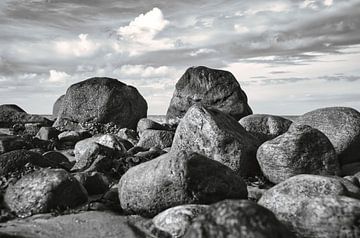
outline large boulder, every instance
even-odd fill
[[[57,209],[61,210],[69,208],[73,208],[87,201],[87,193],[85,189],[76,179],[63,169],[42,169],[26,175],[24,176],[13,185],[9,186],[6,191],[4,198],[5,204],[15,213],[20,216],[28,216],[33,214],[50,212],[53,209]]]
[[[65,95],[61,95],[55,102],[53,106],[53,108],[52,115],[55,120],[57,118],[61,108],[63,101],[65,97]]]
[[[307,113],[297,118],[295,122],[308,125],[321,131],[327,136],[333,145],[339,157],[340,164],[344,164],[354,162],[360,162],[360,113],[354,109],[346,107],[330,107],[328,108],[321,108]]]
[[[338,175],[340,173],[340,169],[336,153],[333,146],[327,137],[320,131],[309,126],[296,124],[294,123],[285,134],[279,136],[272,140],[263,143],[259,148],[257,152],[257,159],[263,173],[271,182],[276,183],[282,182],[288,178],[298,174]]]
[[[287,131],[292,123],[292,121],[282,117],[273,115],[261,114],[252,114],[254,115],[249,115],[240,119],[239,123],[250,133],[256,137],[262,142],[264,142],[275,138],[280,135],[281,135]]]
[[[169,106],[166,116],[168,121],[173,120],[176,122],[184,116],[187,111],[193,104],[200,103],[207,107],[211,106],[233,117],[237,120],[252,113],[252,111],[247,102],[247,97],[245,93],[241,88],[240,85],[231,72],[213,69],[202,66],[197,67],[192,67],[186,70],[186,71],[176,84],[174,93]]]
[[[247,200],[225,200],[210,206],[209,211],[203,215],[200,215],[191,225],[184,237],[187,238],[215,238],[219,237],[226,238],[238,237],[259,238],[257,237],[266,238],[287,238],[296,237],[280,222],[279,222],[272,212],[265,208],[256,204],[257,203]]]
[[[285,224],[292,230],[294,230],[298,221],[302,219],[300,215],[299,215],[303,209],[305,203],[316,198],[326,196],[345,196],[357,198],[360,198],[360,188],[356,186],[348,180],[340,177],[331,176],[309,175],[299,175],[292,177],[285,181],[280,183],[266,191],[261,198],[258,203],[272,211],[277,217],[281,221]]]
[[[343,196],[330,196],[326,197],[319,197],[308,200],[304,203],[302,208],[297,215],[299,219],[294,222],[295,226],[295,230],[299,237],[329,238],[350,237],[360,237],[360,200]]]
[[[238,176],[229,168],[215,161],[209,159],[197,153],[181,151],[177,153],[168,153],[154,159],[131,168],[122,176],[118,185],[120,203],[123,210],[128,213],[140,214],[146,216],[153,216],[166,209],[172,207],[179,205],[192,203],[203,204],[208,204],[228,198],[247,198],[247,193],[246,186],[242,178]]]
[[[244,177],[258,174],[260,170],[256,157],[256,152],[260,142],[254,136],[249,133],[232,117],[216,109],[212,109],[197,105],[193,105],[188,111],[177,127],[171,150],[176,151],[184,150],[198,152],[229,167],[240,175]]]
[[[74,84],[68,88],[56,121],[53,126],[57,128],[72,130],[79,128],[79,123],[100,123],[105,124],[110,122],[121,128],[125,127],[135,129],[139,120],[147,116],[147,104],[145,100],[141,95],[136,88],[125,84],[115,79],[109,78],[100,78],[96,77]]]
[[[3,104],[5,105],[0,105],[0,127],[9,128],[16,124],[23,124],[23,125],[27,123],[38,123],[44,126],[48,126],[52,124],[52,122],[48,119],[42,116],[38,115],[34,115],[26,113],[23,109],[16,105],[10,104]]]

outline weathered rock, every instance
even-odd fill
[[[147,104],[145,100],[135,88],[127,85],[115,79],[107,78],[91,78],[72,85],[67,91],[56,121],[53,127],[73,130],[79,128],[78,123],[100,123],[104,124],[112,122],[121,128],[125,127],[128,128],[135,129],[138,121],[147,116]]]
[[[42,126],[42,124],[40,123],[27,123],[23,126],[25,126],[25,130],[24,133],[32,136],[35,136],[38,132]]]
[[[111,134],[106,134],[97,138],[96,142],[101,145],[118,152],[119,154],[123,154],[127,152],[126,148],[116,136]]]
[[[304,175],[298,175],[293,177],[292,177],[285,181],[280,183],[266,191],[261,198],[258,203],[272,211],[277,217],[281,221],[285,224],[292,230],[296,227],[296,222],[300,219],[299,214],[302,210],[304,205],[307,201],[318,197],[327,196],[345,196],[357,198],[360,198],[360,188],[356,186],[346,179],[334,176]]]
[[[238,176],[229,168],[217,162],[196,153],[181,151],[177,153],[168,153],[150,161],[143,163],[131,168],[122,176],[118,185],[119,195],[121,206],[125,212],[139,214],[146,216],[153,216],[168,208],[179,205],[193,203],[207,204],[228,198],[247,198],[246,186],[242,178]]]
[[[51,167],[55,165],[49,161],[42,156],[41,154],[34,152],[21,149],[23,150],[16,150],[5,153],[0,155],[0,176],[5,176],[8,174],[14,173],[15,172],[19,172],[24,169],[25,165],[29,163],[32,165],[43,167]]]
[[[172,146],[171,145],[175,134],[173,131],[163,130],[146,129],[141,133],[139,142],[138,142],[137,146],[149,149],[149,148],[157,146],[157,147],[161,149]]]
[[[19,216],[28,216],[33,214],[50,212],[53,209],[61,209],[72,208],[86,201],[87,201],[87,194],[84,188],[76,179],[63,169],[42,169],[44,170],[39,170],[24,176],[13,185],[9,186],[6,191],[4,198],[6,205]]]
[[[209,211],[203,215],[200,215],[191,225],[184,237],[189,238],[213,238],[222,237],[226,238],[237,237],[244,237],[255,238],[260,237],[267,238],[265,237],[274,238],[285,238],[296,237],[280,222],[279,222],[273,213],[264,207],[258,205],[254,202],[247,200],[226,200],[217,203],[210,206]]]
[[[152,221],[156,228],[171,234],[173,238],[174,237],[182,237],[186,232],[189,227],[195,218],[204,213],[209,209],[208,205],[189,204],[187,205],[182,205],[170,208],[160,213],[153,218]]]
[[[146,118],[141,118],[143,119],[140,119],[137,125],[137,131],[140,136],[144,131],[149,129],[156,130],[166,130],[167,128],[156,122],[150,119]]]
[[[60,167],[65,169],[68,171],[72,168],[73,164],[74,163],[70,162],[68,158],[63,154],[57,151],[48,151],[43,154],[43,157],[49,161],[60,166]]]
[[[131,129],[125,128],[123,128],[119,130],[116,135],[117,136],[123,139],[127,140],[133,144],[134,147],[137,143],[138,143],[139,139],[137,132]]]
[[[288,131],[272,140],[265,142],[258,148],[257,155],[257,159],[264,175],[273,183],[279,183],[295,175],[300,174],[336,175],[340,173],[339,165],[336,153],[333,146],[327,137],[323,133],[318,130],[305,125],[300,125],[295,123],[290,126]]]
[[[16,105],[8,104],[3,104],[5,105],[0,105],[0,127],[4,127],[9,128],[18,123],[22,124],[31,123],[39,123],[44,126],[48,126],[53,123],[52,122],[46,118],[38,115],[32,115],[27,113],[22,109]]]
[[[344,164],[354,162],[360,162],[360,113],[354,109],[345,107],[330,107],[328,108],[322,108],[307,113],[297,118],[295,122],[308,125],[321,131],[326,135],[334,146],[339,158],[340,164]]]
[[[28,148],[28,144],[25,142],[23,138],[19,136],[7,135],[0,135],[0,154],[8,152],[14,150],[23,149]]]
[[[38,138],[42,140],[57,140],[60,133],[56,128],[52,127],[41,127],[37,133],[35,137]]]
[[[65,97],[65,95],[61,95],[55,102],[53,106],[52,116],[56,119],[58,117],[61,107],[63,103],[63,101]]]
[[[101,194],[105,192],[109,189],[109,182],[105,176],[101,173],[97,172],[79,172],[72,175],[84,186],[84,187],[87,191],[89,195],[97,194]]]
[[[121,237],[128,238],[145,238],[145,235],[140,232],[128,223],[128,217],[118,215],[110,212],[89,211],[76,214],[71,214],[54,217],[49,214],[38,215],[25,219],[11,221],[6,223],[2,223],[0,231],[0,237],[35,238],[85,238],[96,237],[117,238]]]
[[[353,237],[360,237],[360,200],[343,196],[329,196],[323,197],[314,198],[305,202],[302,209],[298,212],[298,219],[294,222],[295,226],[294,229],[300,237],[323,238]]]
[[[177,127],[171,150],[176,151],[184,150],[197,152],[206,156],[211,159],[218,161],[229,167],[240,175],[244,177],[258,174],[260,170],[256,157],[256,151],[260,143],[257,139],[250,134],[235,120],[231,117],[215,109],[208,109],[202,106],[194,105],[188,111]]]
[[[292,121],[279,116],[270,115],[262,114],[256,114],[250,115],[242,118],[239,122],[245,129],[247,131],[252,134],[262,142],[262,143],[269,140],[276,138],[277,136],[281,135],[287,131],[292,123]]]
[[[186,70],[186,71],[176,84],[174,93],[172,98],[166,115],[167,121],[173,120],[176,122],[183,117],[189,108],[194,104],[200,103],[206,107],[213,107],[231,116],[236,120],[253,113],[247,102],[247,97],[245,93],[241,88],[239,83],[231,73],[227,71],[213,69],[202,66],[198,67],[192,67]]]
[[[91,136],[92,135],[87,132],[89,131],[80,130],[78,131],[65,131],[59,134],[58,137],[59,141],[63,143],[67,143],[75,145],[78,141],[82,140]]]

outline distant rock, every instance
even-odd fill
[[[185,238],[195,238],[242,237],[246,237],[253,238],[257,237],[268,238],[289,238],[296,237],[280,222],[279,222],[273,213],[267,209],[249,200],[224,200],[210,206],[208,210],[204,215],[200,215],[191,225],[184,237]]]
[[[184,74],[176,84],[174,93],[172,98],[166,115],[167,121],[173,121],[177,123],[185,114],[190,107],[194,104],[201,104],[207,107],[213,107],[231,116],[236,120],[253,113],[247,102],[247,97],[245,93],[241,88],[240,85],[231,72],[213,69],[202,66],[194,67],[188,68]]]
[[[73,208],[78,205],[87,201],[87,193],[83,186],[72,176],[64,170],[60,169],[43,169],[31,173],[24,176],[13,185],[9,186],[6,191],[4,198],[6,205],[19,216],[27,216],[39,213],[44,213],[49,212],[53,209],[63,210],[67,208]]]
[[[155,216],[152,220],[156,228],[171,234],[175,238],[183,236],[195,218],[204,213],[209,209],[209,205],[190,204],[182,205],[170,208],[162,212]]]
[[[174,135],[174,131],[164,130],[145,129],[142,133],[141,133],[139,142],[138,142],[137,146],[149,149],[149,148],[157,146],[158,148],[162,149],[167,147],[171,147],[173,141]]]
[[[52,115],[55,120],[58,117],[61,107],[63,103],[64,97],[65,99],[65,94],[63,95],[61,95],[55,102],[53,106],[53,108]]]
[[[26,113],[23,109],[16,105],[10,104],[3,104],[5,105],[0,105],[0,127],[7,128],[9,128],[16,124],[21,124],[25,125],[27,123],[38,123],[44,126],[50,126],[53,122],[48,119],[39,115],[34,115]]]
[[[278,183],[298,174],[336,175],[340,174],[340,169],[336,153],[333,146],[327,137],[323,133],[318,130],[306,125],[301,125],[294,123],[290,127],[286,133],[264,143],[260,146],[257,152],[257,159],[264,174],[271,182]]]
[[[241,177],[236,175],[231,169],[217,162],[196,153],[189,153],[182,151],[177,153],[168,153],[147,162],[138,165],[129,169],[121,178],[118,185],[120,205],[125,212],[133,214],[140,214],[146,216],[153,216],[166,209],[174,206],[191,203],[208,204],[228,198],[247,198],[247,193],[246,186]]]
[[[80,128],[79,123],[101,123],[105,124],[110,122],[121,128],[126,127],[126,128],[135,129],[139,120],[147,116],[147,103],[135,87],[129,86],[115,79],[107,78],[91,78],[75,84],[74,84],[68,88],[56,121],[53,126],[57,128],[72,130]]]
[[[204,106],[193,105],[188,111],[177,127],[171,150],[176,151],[184,150],[198,152],[229,167],[238,174],[245,177],[260,174],[260,169],[256,157],[256,152],[260,142],[252,135],[248,132],[232,117],[218,110],[202,107]]]
[[[308,125],[321,131],[327,136],[333,145],[338,155],[339,159],[341,165],[354,162],[360,162],[360,114],[356,109],[345,107],[329,107],[327,108],[322,108],[306,113],[295,120],[295,122]]]
[[[256,114],[252,115],[249,115],[240,119],[239,123],[250,133],[260,140],[262,143],[269,140],[273,139],[282,134],[286,132],[292,123],[292,121],[279,116],[270,115],[262,114]]]

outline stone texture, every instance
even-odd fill
[[[303,207],[306,202],[315,198],[326,196],[345,196],[357,198],[360,198],[360,188],[356,186],[348,180],[340,177],[330,176],[308,175],[297,175],[281,183],[280,183],[266,191],[261,198],[258,203],[272,211],[277,217],[281,221],[285,224],[293,231],[296,226],[296,222],[300,219],[299,214],[303,209]]]
[[[281,135],[287,131],[292,123],[293,122],[280,116],[261,114],[256,114],[252,115],[249,115],[240,119],[239,123],[245,128],[245,130],[252,134],[257,138],[263,143],[264,142],[275,138],[280,135]]]
[[[273,213],[264,207],[258,205],[254,202],[247,200],[225,200],[210,206],[209,211],[203,215],[201,215],[193,222],[184,237],[187,238],[219,238],[217,237],[226,238],[239,237],[254,238],[289,238],[294,237],[284,225],[280,222],[277,219]]]
[[[258,148],[257,155],[257,159],[264,175],[273,183],[279,183],[295,175],[300,174],[336,175],[340,173],[339,165],[336,153],[333,146],[327,137],[323,133],[318,130],[305,125],[300,125],[295,123],[294,122],[286,133],[264,143]]]
[[[41,127],[39,131],[38,132],[35,137],[36,137],[42,140],[57,140],[60,133],[56,128],[50,127]]]
[[[145,238],[146,236],[140,232],[139,232],[130,225],[127,217],[118,215],[110,212],[89,211],[76,214],[72,214],[54,217],[48,214],[44,214],[25,219],[11,221],[6,223],[2,223],[0,230],[0,237],[35,238],[89,238],[93,237],[99,238],[103,237],[110,238],[117,238],[121,237],[128,238]]]
[[[166,127],[150,119],[146,118],[141,118],[143,119],[140,119],[137,125],[137,131],[140,136],[144,131],[149,129],[158,130],[166,130]]]
[[[171,150],[176,151],[184,150],[198,152],[229,167],[243,177],[259,174],[260,169],[256,157],[256,151],[260,143],[255,137],[250,134],[235,120],[231,117],[215,109],[208,109],[202,106],[194,105],[188,111],[177,127]]]
[[[192,67],[186,70],[186,71],[176,84],[174,93],[172,98],[166,115],[167,121],[171,121],[172,120],[176,122],[183,117],[189,108],[194,104],[200,103],[207,107],[213,107],[231,116],[236,120],[253,113],[247,102],[247,97],[245,93],[241,88],[239,83],[231,73],[227,71],[213,69],[202,66],[198,67]]]
[[[126,128],[135,129],[139,119],[143,118],[147,116],[147,104],[145,100],[135,88],[127,85],[115,79],[107,78],[91,78],[75,84],[74,84],[68,88],[56,121],[53,127],[72,130],[79,128],[79,123],[100,123],[104,124],[112,122],[117,126],[121,128],[126,127]]]
[[[57,119],[56,118],[58,117],[63,101],[65,97],[65,93],[64,95],[61,95],[55,102],[53,106],[52,114],[53,118]]]
[[[228,198],[247,198],[246,186],[242,178],[238,176],[229,168],[217,162],[196,153],[187,153],[183,151],[176,153],[169,153],[131,168],[122,176],[118,185],[119,195],[121,206],[125,212],[139,214],[146,216],[153,216],[168,208],[179,205],[193,203],[207,204]]]
[[[57,151],[48,151],[43,154],[43,157],[49,161],[61,167],[62,168],[66,169],[69,172],[73,165],[73,163],[69,161],[69,160],[64,154]]]
[[[6,135],[0,135],[0,154],[8,152],[13,150],[24,149],[29,147],[25,140],[21,137],[20,136]]]
[[[173,131],[163,130],[145,129],[140,136],[140,139],[137,145],[137,146],[142,147],[148,149],[152,147],[157,147],[161,149],[168,147],[171,147],[175,133]]]
[[[19,216],[28,216],[33,214],[50,212],[53,209],[58,209],[62,210],[68,208],[73,208],[78,205],[87,201],[87,194],[84,188],[76,179],[63,169],[43,169],[31,173],[24,176],[13,185],[9,186],[6,191],[4,198],[6,205]]]
[[[333,145],[339,157],[339,160],[341,164],[356,162],[360,162],[360,113],[354,109],[345,107],[330,107],[328,108],[321,108],[307,113],[297,118],[295,122],[308,125],[321,131],[327,136]]]
[[[172,237],[182,237],[186,232],[189,227],[195,218],[204,213],[208,210],[209,206],[207,205],[189,204],[187,205],[182,205],[170,208],[162,212],[155,216],[152,220],[156,228],[171,234]]]

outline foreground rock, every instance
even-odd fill
[[[256,151],[260,143],[257,139],[250,134],[235,120],[231,117],[215,109],[208,109],[202,106],[194,105],[188,111],[177,127],[171,150],[176,151],[184,150],[198,152],[229,167],[241,176],[257,175],[260,171],[258,163],[256,159]]]
[[[146,216],[153,216],[168,208],[179,205],[193,203],[207,204],[228,198],[247,198],[247,192],[245,182],[231,170],[225,166],[196,153],[187,153],[182,151],[177,153],[169,153],[131,168],[122,176],[118,185],[119,195],[121,206],[125,212],[139,214]]]
[[[295,230],[300,237],[332,238],[345,237],[360,237],[360,227],[359,223],[360,215],[360,200],[342,196],[333,196],[331,197],[320,197],[309,200],[306,201],[298,215],[299,219],[296,221]]]
[[[117,215],[113,213],[107,212],[90,211],[88,212],[84,212],[77,214],[73,214],[54,217],[48,214],[40,215],[21,220],[16,220],[1,224],[0,233],[0,237],[15,237],[38,238],[80,238],[99,237],[116,238],[120,237],[133,238],[145,238],[145,235],[140,233],[129,224],[127,217]]]
[[[261,141],[261,143],[275,138],[280,135],[284,134],[288,129],[293,122],[280,116],[269,115],[263,114],[256,114],[250,115],[242,118],[239,122],[245,129],[247,131],[252,134]]]
[[[198,217],[192,224],[184,237],[189,238],[206,238],[229,237],[250,237],[289,238],[294,237],[281,222],[279,222],[272,212],[265,208],[256,204],[257,203],[246,200],[224,200],[226,201],[219,202],[210,206],[209,212]]]
[[[349,180],[338,177],[323,176],[315,175],[299,175],[292,177],[285,181],[276,185],[264,193],[258,203],[272,211],[277,217],[281,221],[285,224],[292,230],[296,230],[297,223],[301,221],[304,218],[300,215],[303,209],[304,204],[309,201],[319,197],[330,196],[345,196],[357,198],[360,198],[360,188],[351,183]]]
[[[23,125],[27,123],[38,123],[44,126],[48,126],[52,124],[52,122],[46,118],[38,115],[32,115],[27,113],[22,109],[16,105],[10,104],[3,104],[5,105],[0,105],[0,127],[9,128],[16,124],[23,124]]]
[[[4,201],[9,208],[19,216],[27,216],[35,214],[49,212],[53,209],[63,210],[69,208],[73,208],[87,201],[87,193],[83,186],[72,176],[64,170],[60,169],[42,169],[24,176],[13,185],[9,186],[7,189],[4,197]]]
[[[165,130],[161,130],[145,129],[140,136],[140,139],[137,145],[137,146],[148,149],[156,146],[161,149],[168,147],[171,147],[175,133],[172,131]]]
[[[247,97],[245,93],[241,88],[238,82],[230,72],[226,71],[213,69],[202,66],[198,67],[192,67],[186,70],[186,71],[176,84],[174,93],[169,106],[166,116],[168,121],[173,120],[176,122],[183,117],[189,108],[194,104],[199,103],[207,107],[213,107],[231,116],[236,120],[253,113],[247,102]]]
[[[333,145],[339,157],[340,164],[344,164],[354,162],[360,162],[360,113],[354,109],[345,107],[330,107],[328,108],[322,108],[307,113],[297,118],[295,122],[308,125],[321,131],[327,136]]]
[[[327,137],[323,133],[318,130],[305,125],[301,125],[294,123],[285,134],[281,135],[274,139],[263,143],[259,148],[257,152],[257,159],[264,174],[271,182],[278,183],[298,174],[336,175],[340,173],[340,169],[336,153],[333,146]]]
[[[168,233],[172,235],[172,237],[182,237],[186,232],[189,227],[195,218],[204,213],[209,209],[208,205],[189,204],[187,205],[182,205],[170,208],[162,212],[155,216],[152,220],[156,228]]]
[[[67,91],[65,96],[59,113],[56,121],[53,127],[70,130],[79,129],[79,123],[100,123],[104,124],[112,122],[117,126],[121,128],[125,127],[135,129],[138,121],[147,116],[147,104],[145,100],[135,88],[127,85],[115,79],[107,78],[91,78],[72,85]]]

